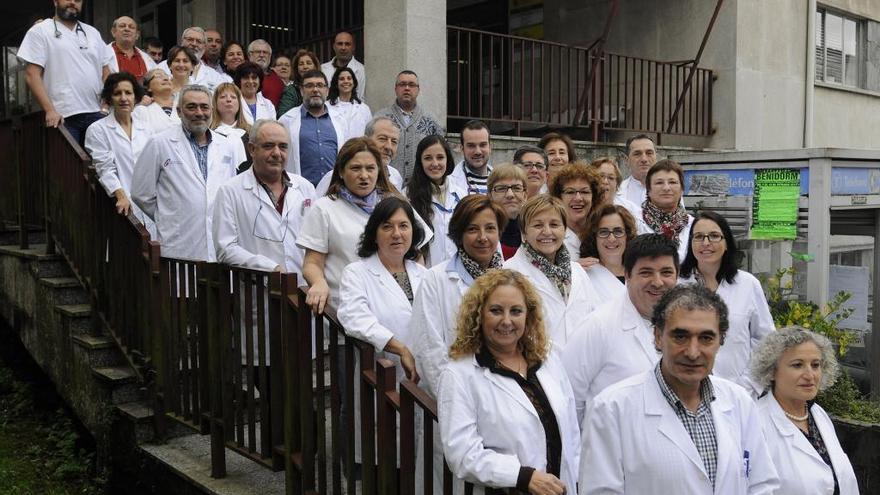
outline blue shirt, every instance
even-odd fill
[[[309,113],[304,104],[301,109],[302,114],[300,131],[299,135],[300,143],[299,152],[301,175],[315,186],[327,172],[333,169],[337,154],[338,146],[335,129],[329,115],[326,111],[322,116],[316,118]]]
[[[206,130],[206,140],[205,144],[199,144],[191,132],[184,126],[183,128],[184,132],[193,151],[201,173],[204,179],[207,180],[208,166],[207,160],[209,147],[212,141],[212,137],[210,129]]]

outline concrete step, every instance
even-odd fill
[[[64,322],[63,324],[67,325],[68,329],[70,335],[96,335],[97,330],[95,329],[92,316],[92,308],[90,304],[60,304],[55,306],[55,310],[62,315]]]
[[[115,341],[111,338],[106,336],[80,335],[71,335],[72,342],[85,350],[88,354],[89,364],[93,367],[110,367],[122,364],[125,360]]]
[[[0,246],[0,255],[6,255],[19,257],[31,261],[30,272],[38,278],[51,277],[66,277],[70,276],[71,271],[65,259],[58,254],[46,254],[46,244],[35,244],[26,249],[21,249],[17,246]]]
[[[5,225],[0,226],[0,245],[18,245],[20,241],[20,228],[16,225],[3,224]],[[29,245],[45,244],[46,240],[45,230],[37,227],[30,227],[28,230],[28,241]]]
[[[92,373],[98,378],[106,384],[111,385],[121,385],[136,382],[137,380],[137,376],[133,370],[127,366],[110,366],[108,367],[97,367],[92,369]]]
[[[145,401],[137,401],[119,404],[115,407],[123,420],[130,423],[135,435],[135,440],[137,444],[153,441],[155,438],[154,417],[152,408]]]
[[[81,288],[79,281],[74,277],[46,277],[39,280],[41,285],[55,289],[72,288]]]
[[[73,277],[47,277],[39,279],[39,283],[44,287],[51,289],[55,303],[68,305],[77,304],[84,304],[89,302],[89,293],[82,287],[77,279]]]

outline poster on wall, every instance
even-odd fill
[[[750,232],[750,239],[761,240],[784,240],[795,239],[797,235],[798,204],[800,193],[800,169],[765,169],[755,171],[752,216],[752,222]]]

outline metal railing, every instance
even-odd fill
[[[596,141],[603,130],[618,130],[707,136],[712,133],[712,70],[697,68],[690,88],[684,84],[691,69],[687,62],[664,62],[607,53],[593,49],[471,29],[449,26],[447,30],[448,56],[449,119],[462,120],[475,118],[509,124],[517,134],[525,127],[560,127],[589,129]]]

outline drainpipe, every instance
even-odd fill
[[[807,9],[806,58],[804,118],[803,148],[811,148],[813,144],[814,111],[815,73],[816,68],[815,59],[815,34],[816,28],[815,24],[816,4],[816,0],[808,0],[807,5]]]

